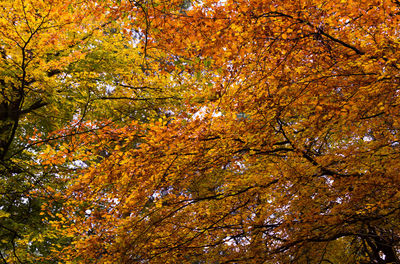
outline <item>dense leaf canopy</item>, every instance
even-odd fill
[[[0,219],[0,249],[4,263],[45,261],[76,263],[400,263],[400,137],[400,35],[399,30],[400,2],[394,0],[366,1],[275,1],[271,0],[137,1],[5,1],[1,5],[1,58],[0,152],[2,176]]]

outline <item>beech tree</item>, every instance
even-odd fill
[[[112,124],[105,118],[114,118],[112,111],[91,112],[79,126],[66,125],[53,136],[73,135],[68,142],[58,142],[36,157],[47,171],[56,171],[63,187],[45,190],[63,201],[58,217],[48,225],[73,243],[62,248],[53,246],[57,256],[70,263],[395,263],[399,263],[399,109],[399,23],[400,5],[399,1],[289,1],[253,0],[153,1],[91,2],[99,14],[121,18],[114,24],[125,36],[138,32],[137,51],[119,53],[128,42],[119,41],[115,48],[100,35],[87,48],[102,47],[71,67],[80,74],[80,82],[90,81],[97,90],[97,78],[82,74],[89,69],[108,77],[114,89],[111,94],[95,93],[88,102],[103,108],[109,100],[118,100],[114,107],[127,115]],[[150,107],[137,115],[125,102],[143,102]],[[91,63],[104,55],[111,66]],[[118,58],[118,70],[111,64]],[[131,63],[134,57],[144,63]],[[127,69],[140,66],[141,71]]]
[[[58,117],[48,113],[50,102],[60,99],[65,87],[60,86],[60,76],[63,70],[80,56],[78,51],[75,47],[79,37],[68,36],[66,32],[79,25],[78,21],[82,19],[78,12],[69,12],[68,7],[72,1],[53,1],[49,3],[42,1],[2,1],[0,5],[0,20],[1,36],[0,49],[1,53],[0,66],[0,84],[1,88],[0,103],[0,159],[1,183],[0,232],[1,242],[0,246],[1,260],[5,263],[18,263],[25,262],[26,256],[35,251],[37,243],[33,242],[31,250],[27,245],[28,241],[32,243],[46,227],[42,222],[42,218],[40,214],[40,200],[29,195],[30,190],[46,184],[48,178],[40,170],[40,164],[33,163],[33,148],[29,148],[29,139],[36,130],[46,134],[54,128],[55,122],[50,121]],[[62,9],[63,16],[59,16]],[[52,110],[57,109],[54,104]]]
[[[88,133],[80,129],[87,120],[106,119],[102,126],[132,118],[142,120],[149,116],[161,113],[165,102],[173,100],[177,101],[176,96],[166,91],[165,79],[169,78],[169,74],[159,75],[153,68],[162,67],[155,63],[145,66],[158,57],[149,51],[146,60],[141,53],[142,49],[135,43],[142,33],[132,27],[129,32],[121,27],[128,14],[114,13],[109,2],[75,1],[59,1],[23,0],[21,1],[1,1],[0,8],[0,170],[0,258],[3,263],[54,263],[58,261],[56,257],[45,258],[57,245],[61,247],[71,241],[52,229],[49,223],[60,217],[58,212],[63,203],[58,196],[52,196],[52,189],[62,190],[64,185],[62,178],[55,169],[46,165],[46,161],[40,159],[37,154],[53,146],[64,145],[73,147],[73,135],[77,133]],[[54,130],[66,129],[67,125],[71,129],[67,132],[55,134]],[[93,127],[87,130],[100,129]],[[63,168],[71,165],[64,164]]]

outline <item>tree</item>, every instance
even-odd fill
[[[85,1],[62,1],[23,0],[19,1],[1,1],[0,7],[0,165],[0,258],[3,263],[56,263],[58,259],[45,259],[50,251],[69,243],[69,237],[60,237],[58,232],[50,228],[51,221],[60,218],[59,210],[62,206],[62,200],[52,194],[52,189],[64,190],[64,182],[56,170],[38,157],[38,153],[52,146],[56,148],[62,146],[72,150],[74,142],[73,135],[77,133],[87,133],[100,127],[92,127],[85,131],[81,129],[87,120],[108,119],[100,125],[121,122],[126,119],[143,119],[161,113],[165,102],[178,100],[176,94],[166,90],[165,79],[169,78],[167,73],[162,76],[150,67],[158,67],[155,63],[146,68],[146,64],[153,60],[157,60],[157,56],[148,51],[149,57],[144,60],[140,45],[135,44],[141,33],[133,29],[129,32],[121,28],[122,22],[134,24],[126,15],[114,13],[107,2]],[[64,133],[56,134],[52,131],[64,129]],[[67,163],[57,169],[66,168]]]
[[[73,3],[69,1],[54,1],[50,3],[45,1],[2,1],[0,5],[1,11],[0,27],[2,36],[0,46],[1,55],[0,64],[1,72],[0,83],[1,87],[0,116],[1,208],[0,232],[1,242],[0,248],[1,258],[4,263],[20,263],[24,261],[27,254],[27,241],[37,240],[37,233],[44,228],[40,214],[40,199],[34,198],[28,195],[31,188],[40,188],[48,179],[44,173],[40,173],[40,165],[31,162],[34,158],[28,139],[37,129],[46,134],[51,129],[53,116],[47,114],[43,119],[44,109],[49,110],[48,105],[58,97],[58,89],[63,90],[60,86],[62,70],[70,63],[76,60],[79,53],[75,47],[79,37],[69,36],[68,30],[78,25],[78,20],[83,18],[76,12],[70,12],[68,6]],[[35,247],[37,243],[33,242],[30,252],[36,253]],[[36,121],[36,128],[32,124],[32,120]]]
[[[144,123],[136,122],[108,127],[92,135],[79,137],[80,146],[68,158],[83,161],[91,159],[71,180],[64,196],[70,201],[64,208],[65,220],[55,225],[66,230],[75,237],[74,248],[65,250],[65,259],[85,263],[99,262],[130,263],[134,262],[167,263],[344,263],[399,263],[399,88],[399,58],[398,23],[400,8],[399,2],[386,0],[369,2],[351,1],[210,1],[195,2],[183,13],[177,0],[168,3],[147,1],[145,6],[131,5],[134,10],[139,6],[145,11],[146,30],[145,45],[147,50],[158,50],[171,55],[164,57],[164,63],[174,69],[182,69],[187,75],[182,82],[206,77],[204,81],[188,87],[184,96],[185,107],[175,111],[173,118]],[[60,158],[50,152],[48,157],[62,163]]]

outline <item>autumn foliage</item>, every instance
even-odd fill
[[[46,176],[43,184],[24,189],[23,194],[40,200],[42,227],[51,238],[46,253],[32,253],[26,260],[56,261],[71,263],[400,263],[400,137],[400,54],[399,27],[400,3],[394,0],[366,1],[292,1],[248,0],[154,1],[82,1],[82,9],[50,1],[63,19],[43,30],[46,34],[37,39],[32,48],[22,48],[21,71],[11,79],[3,77],[3,98],[15,98],[12,89],[35,94],[37,99],[21,96],[32,105],[19,107],[44,124],[38,129],[43,133],[29,132],[33,124],[27,119],[17,119],[25,129],[13,133],[10,124],[0,127],[2,133],[11,136],[20,133],[22,146],[27,156],[19,157],[18,163],[30,163],[25,169]],[[12,164],[7,155],[12,149],[11,141],[1,138],[3,163]],[[2,43],[4,68],[13,61],[11,45]],[[64,115],[64,119],[44,120],[39,117],[47,108]],[[22,5],[13,11],[27,21],[42,18],[31,11],[32,18],[22,12],[26,6]],[[2,254],[5,264],[16,258],[12,248],[4,247]],[[1,208],[0,221],[12,215]],[[21,31],[29,35],[29,21],[26,25]],[[30,245],[27,235],[20,245]],[[19,36],[7,35],[10,43]],[[29,59],[35,67],[24,64]],[[36,10],[47,10],[45,5]]]

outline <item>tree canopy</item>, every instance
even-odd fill
[[[314,0],[306,1],[242,0],[166,1],[55,1],[23,0],[1,2],[0,121],[1,200],[0,215],[0,252],[3,263],[49,262],[55,263],[400,263],[400,159],[399,155],[400,97],[399,26],[400,2],[393,0],[367,1]]]

